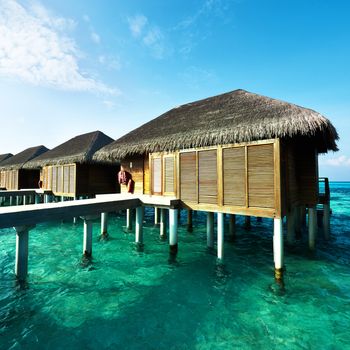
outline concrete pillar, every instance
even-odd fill
[[[217,213],[217,255],[218,259],[222,260],[224,257],[224,213]]]
[[[207,212],[207,246],[210,248],[214,248],[214,213],[212,212]]]
[[[13,206],[13,196],[10,196],[9,203],[10,206]]]
[[[108,223],[108,214],[107,212],[103,212],[102,214],[101,212],[101,235],[105,237],[109,236],[108,235],[107,229]]]
[[[329,204],[324,204],[323,209],[323,225],[324,237],[327,241],[330,237],[330,204],[328,203]]]
[[[126,230],[129,232],[133,231],[132,230],[132,210],[134,209],[127,209],[126,212]]]
[[[229,214],[229,236],[232,240],[235,236],[235,228],[236,216],[233,214]]]
[[[169,209],[169,240],[170,252],[172,253],[176,253],[178,249],[178,209]]]
[[[291,207],[287,215],[287,240],[288,244],[294,244],[295,242],[296,235],[295,232],[296,212],[296,208],[295,207]]]
[[[64,202],[65,201],[65,197],[63,196],[61,196],[61,202]]]
[[[193,211],[189,209],[187,211],[187,231],[189,232],[193,232],[193,223],[192,225],[193,219],[192,221],[193,217]]]
[[[20,200],[19,196],[16,196],[16,206],[18,206],[20,202]]]
[[[23,197],[23,205],[27,205],[27,202],[28,198],[25,194]]]
[[[317,232],[317,212],[316,207],[309,207],[308,210],[308,217],[309,241],[309,247],[311,250],[315,249],[316,240]]]
[[[276,280],[281,280],[283,277],[284,252],[283,241],[283,230],[282,219],[280,218],[275,218],[274,221],[273,245],[274,260],[275,272],[275,276]]]
[[[154,224],[157,225],[160,223],[159,218],[160,211],[159,208],[155,207],[154,208]]]
[[[245,216],[245,229],[250,229],[251,227],[251,217],[249,216]]]
[[[86,257],[91,257],[92,253],[92,234],[93,224],[92,219],[91,219],[88,217],[84,217],[84,230],[83,249],[83,255]]]
[[[165,239],[166,237],[166,209],[162,208],[160,210],[160,237],[161,239]]]
[[[143,221],[144,213],[144,209],[142,206],[136,208],[136,214],[135,233],[135,242],[138,243],[142,244],[143,242]]]
[[[16,231],[16,254],[15,269],[15,273],[17,277],[20,281],[24,281],[26,279],[28,272],[28,252],[29,234],[29,230],[34,226],[20,226],[18,227],[13,227]]]

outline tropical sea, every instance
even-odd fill
[[[30,232],[28,281],[24,284],[17,283],[14,274],[15,250],[15,234],[13,229],[0,229],[0,349],[281,349],[350,349],[350,183],[332,183],[331,184],[331,241],[324,241],[320,230],[315,253],[308,250],[306,232],[294,246],[285,246],[285,259],[286,271],[283,285],[275,283],[272,250],[272,220],[266,219],[261,223],[253,219],[250,231],[243,228],[243,218],[237,219],[237,235],[235,241],[225,241],[225,263],[218,262],[214,252],[206,249],[206,219],[203,212],[193,216],[194,233],[187,233],[185,213],[182,214],[179,232],[179,251],[176,257],[169,255],[168,243],[159,239],[159,228],[153,226],[153,211],[146,210],[144,229],[144,247],[138,250],[134,243],[134,234],[124,233],[125,216],[116,214],[109,217],[109,241],[99,241],[100,224],[98,219],[94,225],[93,257],[91,261],[82,259],[83,224],[80,220],[76,226],[69,222],[52,222],[38,225]]]

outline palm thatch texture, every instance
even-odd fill
[[[314,143],[320,153],[330,150],[337,151],[336,142],[338,135],[336,130],[329,120],[315,111],[282,101],[241,90],[236,90],[227,93],[186,104],[172,109],[120,138],[102,149],[95,154],[94,158],[103,161],[111,161],[135,154],[141,154],[153,152],[166,151],[223,144],[227,144],[275,138],[283,138],[307,137]]]
[[[13,156],[13,154],[9,153],[5,153],[7,154],[0,154],[0,163],[4,161]]]
[[[100,131],[95,131],[85,134],[79,135],[65,142],[46,153],[34,159],[26,164],[25,167],[29,169],[42,167],[48,165],[58,165],[76,163],[97,163],[92,158],[93,154],[102,147],[105,146],[114,140]]]
[[[26,163],[32,159],[48,151],[48,150],[49,149],[42,145],[34,147],[32,147],[25,150],[9,158],[2,162],[1,161],[0,168],[2,170],[17,170],[23,168]]]

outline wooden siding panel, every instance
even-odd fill
[[[63,193],[69,193],[69,184],[70,176],[69,171],[70,173],[70,167],[68,166],[63,166]]]
[[[198,172],[199,194],[199,203],[217,204],[217,193],[218,195],[217,186],[217,150],[210,150],[208,151],[202,151],[198,152]]]
[[[246,204],[245,162],[245,147],[236,147],[234,148],[229,148],[223,149],[223,166],[224,200],[224,205],[241,206],[245,206]]]
[[[75,194],[75,165],[70,165],[69,168],[69,187],[68,192],[71,193]]]
[[[165,156],[164,159],[164,192],[167,193],[174,193],[175,189],[175,165],[174,167],[175,157],[173,156]]]
[[[161,194],[162,192],[162,157],[152,158],[152,193],[155,194]]]
[[[273,143],[264,145],[248,146],[248,199],[249,207],[274,208],[275,203],[274,198],[274,158]]]
[[[150,176],[149,161],[149,155],[145,155],[144,162],[144,173],[143,177],[144,194],[151,194]]]
[[[180,196],[181,200],[193,202],[197,202],[196,174],[196,152],[188,152],[184,153],[180,153]]]

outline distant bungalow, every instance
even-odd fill
[[[330,121],[315,111],[289,103],[241,90],[234,91],[176,107],[136,129],[103,148],[95,156],[96,160],[113,162],[119,160],[126,171],[130,172],[135,182],[135,193],[165,196],[173,196],[181,200],[183,206],[194,210],[274,218],[275,246],[281,246],[282,218],[286,215],[293,217],[297,207],[308,207],[313,219],[318,201],[318,154],[337,150],[336,140],[339,136]],[[277,270],[282,267],[276,262]],[[279,249],[274,249],[280,254]]]
[[[41,145],[41,146],[32,147],[25,150],[13,156],[10,156],[5,160],[0,163],[1,180],[0,187],[5,188],[8,190],[13,190],[28,189],[37,188],[40,177],[40,170],[37,168],[25,169],[25,164],[32,159],[48,151],[46,147]]]
[[[95,131],[77,136],[54,148],[48,152],[34,159],[30,162],[26,164],[26,168],[41,168],[41,174],[42,188],[45,190],[52,190],[54,195],[68,197],[91,196],[104,193],[114,193],[119,191],[116,178],[119,167],[117,163],[107,165],[92,159],[95,152],[113,141],[113,139],[99,131]]]

